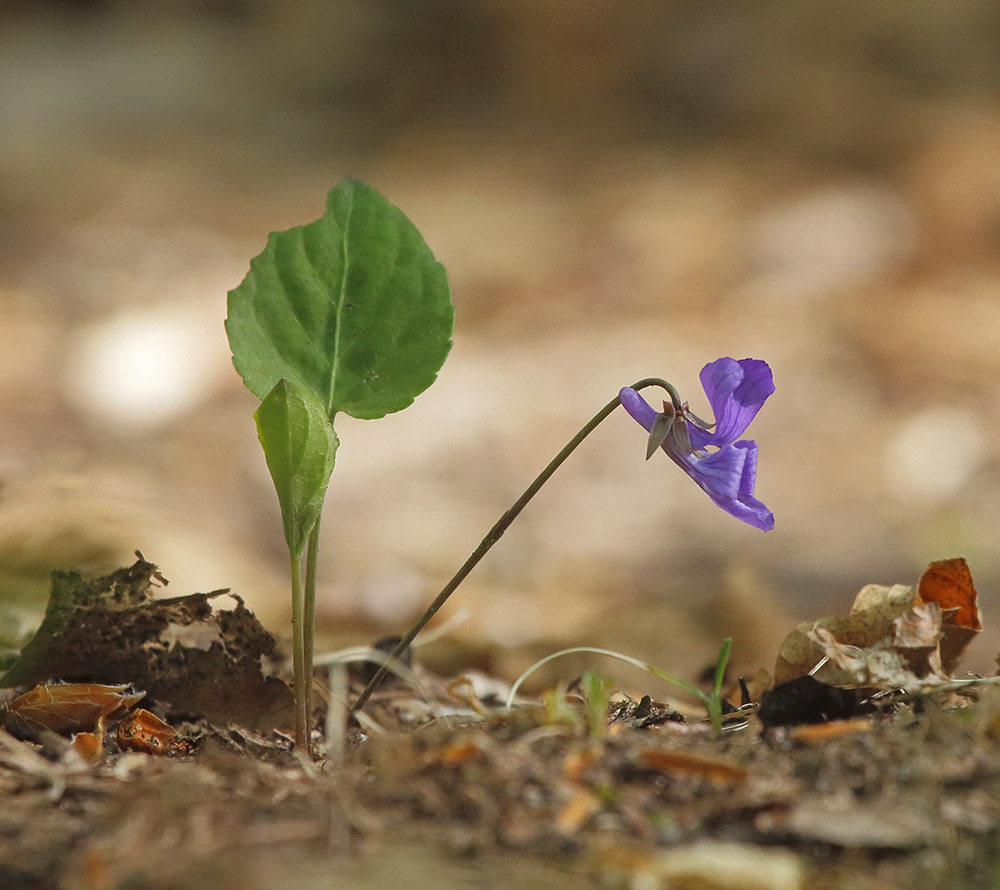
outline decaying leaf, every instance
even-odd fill
[[[789,732],[790,737],[796,741],[808,743],[823,742],[833,738],[837,738],[861,732],[866,733],[871,732],[874,727],[870,718],[849,718],[851,719],[835,720],[824,723],[798,725]]]
[[[12,700],[6,707],[5,728],[18,738],[35,740],[40,732],[48,731],[64,735],[93,732],[102,720],[114,718],[142,699],[146,693],[131,690],[128,685],[106,685],[94,683],[40,684]]]
[[[918,588],[919,599],[927,603],[936,602],[942,610],[942,637],[940,645],[941,659],[944,671],[951,672],[963,655],[970,642],[983,628],[978,602],[978,598],[968,565],[963,557],[932,562],[921,577]]]
[[[893,640],[895,645],[901,649],[933,649],[942,638],[942,615],[941,608],[936,602],[915,602],[911,609],[897,617],[893,622],[894,631]]]
[[[747,769],[727,758],[711,756],[664,748],[644,748],[637,752],[638,762],[648,769],[665,774],[688,775],[706,779],[716,784],[733,785],[743,781],[747,775]]]
[[[167,756],[193,753],[196,743],[191,739],[179,736],[174,728],[148,710],[139,708],[126,716],[119,724],[116,737],[120,749]]]
[[[476,741],[470,738],[454,742],[445,746],[437,752],[436,757],[441,764],[450,765],[460,764],[477,757],[482,754],[482,748]]]
[[[87,764],[94,764],[100,760],[104,750],[102,733],[90,732],[82,732],[73,734],[70,745],[71,749],[80,760]]]
[[[833,616],[800,624],[786,638],[780,647],[775,670],[775,683],[781,683],[811,673],[824,682],[832,685],[913,688],[948,679],[973,637],[982,627],[976,592],[965,559],[958,558],[931,563],[916,589],[903,585],[868,585],[859,592],[847,616]]]
[[[57,678],[105,683],[130,683],[146,690],[147,695],[178,713],[199,715],[217,723],[236,723],[253,729],[287,724],[291,711],[291,691],[280,678],[265,675],[263,668],[275,651],[275,641],[236,595],[224,590],[165,599],[153,598],[153,580],[166,583],[156,566],[140,557],[134,565],[90,582],[75,571],[53,573],[52,591],[43,622],[18,659],[0,679],[0,686],[23,686]],[[236,607],[223,610],[216,601],[227,595]]]
[[[581,829],[588,820],[601,810],[602,805],[599,798],[590,790],[583,788],[576,788],[568,801],[556,817],[556,826],[558,831],[565,836],[571,836]]]
[[[823,678],[826,682],[850,684],[862,662],[859,650],[872,645],[893,632],[892,622],[911,607],[913,600],[913,589],[902,585],[887,587],[879,585],[867,585],[858,594],[850,613],[845,616],[832,616],[799,624],[785,639],[779,648],[774,675],[775,684],[780,684],[809,673],[825,657],[830,657],[829,646],[824,648],[823,641],[831,640],[852,648],[843,652],[834,661],[843,664],[853,655],[859,661],[847,667],[845,675],[839,678],[830,677],[831,671]]]

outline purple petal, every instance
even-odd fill
[[[669,456],[680,466],[711,496],[728,499],[735,499],[740,493],[746,456],[746,451],[730,445],[722,448],[703,457],[680,453],[672,449],[667,449]]]
[[[659,412],[652,408],[638,392],[630,387],[620,389],[619,399],[626,412],[649,432]]]
[[[744,495],[737,499],[721,499],[709,494],[714,503],[731,515],[752,526],[766,532],[774,528],[774,515],[762,502],[751,496]]]
[[[699,451],[704,451],[707,446],[714,444],[715,434],[710,430],[705,430],[692,423],[688,425],[687,431],[690,442],[694,450]]]
[[[768,531],[774,528],[774,517],[770,510],[754,496],[757,455],[757,445],[751,441],[743,440],[734,444],[724,446],[718,451],[701,458],[691,455],[683,455],[666,449],[671,457],[706,493],[715,504],[734,517],[764,531]]]
[[[739,440],[730,447],[741,450],[745,453],[745,458],[739,490],[740,495],[754,495],[758,454],[758,444],[752,440]]]
[[[747,428],[766,400],[774,391],[772,372],[766,362],[748,358],[740,360],[724,357],[706,365],[701,371],[700,378],[712,408],[716,424],[715,429],[704,442],[692,440],[698,448],[708,444],[720,446],[734,442]]]
[[[716,442],[720,434],[702,430],[694,424],[687,424],[692,445],[702,453],[694,455],[679,447],[673,429],[660,447],[700,486],[717,506],[736,518],[764,531],[774,528],[774,517],[764,504],[754,496],[758,450],[757,444],[750,440]],[[740,431],[745,428],[774,388],[770,370],[764,362],[748,359],[737,362],[731,359],[721,359],[703,369],[703,382],[715,409],[720,402],[724,411],[728,403],[734,403],[736,415],[747,417]],[[659,414],[636,390],[626,387],[620,391],[619,398],[627,413],[648,431],[652,428]],[[720,378],[724,378],[728,362],[731,382],[733,367],[739,376],[726,395],[727,382],[715,383]],[[704,448],[709,445],[718,446],[718,450],[704,454]],[[714,376],[706,371],[721,365],[721,371]],[[741,390],[748,378],[750,385]],[[712,399],[722,393],[722,399]]]
[[[764,531],[772,529],[774,525],[773,515],[764,504],[753,496],[755,481],[757,450],[756,443],[744,440],[727,446],[703,458],[692,457],[689,461],[677,461],[702,488],[714,503],[729,514]]]
[[[757,443],[749,440],[741,440],[733,444],[733,448],[744,450],[746,455],[737,499],[723,508],[738,518],[765,531],[774,529],[774,515],[761,501],[754,497],[758,451]]]

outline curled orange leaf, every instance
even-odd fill
[[[67,683],[63,684],[40,684],[7,704],[5,726],[12,735],[32,739],[45,730],[65,735],[93,731],[101,720],[115,718],[144,697],[145,693],[132,690],[129,685],[110,685],[91,683]]]

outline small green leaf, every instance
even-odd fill
[[[282,378],[265,397],[254,416],[269,470],[275,485],[282,513],[285,537],[292,557],[298,558],[302,555],[308,535],[319,517],[334,464],[339,441],[324,408],[313,396],[291,381]]]
[[[262,399],[282,377],[292,380],[315,395],[331,418],[339,410],[360,418],[376,418],[406,407],[434,381],[450,349],[454,313],[446,274],[413,224],[378,192],[360,182],[345,179],[328,194],[326,213],[317,221],[270,235],[264,251],[252,261],[245,280],[229,294],[226,327],[235,366],[250,390]]]

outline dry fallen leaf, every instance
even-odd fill
[[[679,774],[696,776],[720,784],[734,785],[743,781],[747,774],[746,768],[728,759],[662,748],[646,748],[638,751],[637,758],[642,765],[649,769],[666,774]]]
[[[824,657],[830,657],[829,646],[822,645],[817,639],[817,635],[855,649],[863,649],[894,633],[893,621],[912,607],[914,594],[913,588],[902,585],[887,586],[878,585],[867,585],[858,594],[848,615],[832,616],[802,623],[790,632],[780,646],[775,668],[775,685],[810,673]],[[854,673],[862,666],[860,660],[856,665],[844,667],[844,676],[833,676],[830,670],[824,678],[825,682],[848,684],[856,681]],[[846,653],[838,661],[848,662]]]
[[[194,753],[195,744],[193,740],[179,736],[175,729],[150,711],[140,708],[129,714],[120,722],[116,735],[116,741],[121,749],[160,755],[177,755]]]
[[[966,560],[962,557],[932,562],[921,577],[918,588],[919,598],[926,603],[936,602],[943,612],[940,651],[943,670],[949,674],[953,671],[971,641],[982,629],[981,615],[978,604],[978,598]]]
[[[786,637],[779,649],[775,670],[776,685],[810,673],[832,685],[914,688],[948,679],[971,640],[982,628],[976,593],[965,559],[957,558],[932,563],[920,580],[919,587],[867,585],[858,594],[848,615],[832,616],[800,624]]]
[[[103,753],[103,737],[102,733],[84,732],[73,734],[71,741],[71,749],[82,762],[89,764],[93,764],[99,761]]]
[[[483,752],[482,747],[473,739],[465,739],[448,744],[436,752],[436,759],[441,763],[447,765],[460,764],[480,756]]]
[[[64,735],[94,731],[102,720],[114,718],[142,699],[146,693],[132,691],[129,685],[106,685],[94,683],[66,683],[62,684],[41,684],[12,700],[6,707],[5,726],[10,733],[20,738],[36,739],[39,732],[46,730]]]
[[[584,788],[577,788],[569,800],[556,817],[556,827],[561,834],[568,836],[575,834],[589,819],[601,810],[601,803],[598,797],[592,792]]]
[[[810,743],[825,741],[832,738],[836,738],[861,732],[872,732],[874,723],[868,718],[861,717],[839,720],[834,720],[824,723],[805,724],[793,727],[789,732],[790,737],[796,741]]]
[[[940,606],[936,603],[914,603],[911,609],[894,619],[894,643],[897,647],[905,649],[933,649],[942,637],[941,626],[942,615]]]

